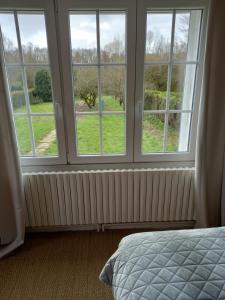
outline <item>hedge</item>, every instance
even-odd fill
[[[13,91],[12,93],[11,91],[11,97],[13,106],[15,109],[26,105],[26,103],[24,93],[23,91]],[[34,89],[28,89],[29,97],[30,104],[34,104],[41,103],[42,101],[40,98],[36,97],[35,97],[33,93]]]
[[[149,90],[145,90],[145,96],[144,109],[147,110],[165,110],[166,92],[167,91]],[[180,99],[180,93],[175,92],[171,92],[170,95],[170,108],[171,110],[175,110],[179,109]],[[177,127],[177,123],[179,119],[177,117],[179,116],[176,114],[171,114],[169,120],[169,124],[170,126],[175,128]],[[158,118],[163,122],[164,120],[164,115],[159,113]]]

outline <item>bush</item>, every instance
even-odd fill
[[[36,98],[40,98],[43,102],[52,102],[52,96],[51,83],[51,79],[49,73],[46,69],[41,69],[43,70],[38,71],[35,76],[35,88],[33,92],[33,96]]]
[[[166,91],[150,90],[146,90],[145,92],[145,96],[144,109],[147,110],[164,110],[165,108],[166,95]],[[179,109],[180,98],[180,94],[176,92],[171,92],[170,97],[170,109],[175,110]],[[177,123],[177,114],[171,114],[169,120],[169,125],[174,128],[176,127]],[[159,113],[158,117],[162,122],[164,119],[164,115],[160,114]]]
[[[25,96],[23,91],[12,91],[11,94],[11,96],[13,107],[14,108],[16,109],[26,105]],[[29,98],[30,104],[37,104],[42,102],[42,101],[39,97],[35,97],[33,93],[34,89],[30,89],[28,92],[29,94]]]

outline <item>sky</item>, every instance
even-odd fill
[[[71,37],[71,41],[73,48],[85,48],[89,49],[97,47],[96,34],[96,17],[95,13],[79,13],[72,12],[70,16]],[[44,14],[32,14],[19,13],[18,18],[22,44],[31,43],[44,49],[47,45]],[[126,24],[125,13],[102,13],[100,15],[100,44],[102,49],[107,44],[113,41],[114,36],[118,36],[123,39],[125,38],[125,28]],[[170,40],[171,35],[172,17],[172,13],[149,13],[147,19],[147,31],[153,31],[164,36],[166,40]],[[16,47],[17,44],[15,25],[14,18],[12,13],[0,13],[0,23],[3,34],[12,40]],[[175,19],[180,23],[179,22],[179,18]]]
[[[71,42],[74,48],[76,47],[81,48],[96,48],[96,18],[95,14],[87,14],[85,15],[72,13],[70,17]],[[44,15],[38,14],[29,15],[27,14],[18,14],[18,19],[22,44],[32,43],[34,45],[43,48],[47,46]],[[123,39],[125,35],[125,13],[115,14],[110,14],[102,13],[100,16],[100,34],[101,48],[112,41],[114,37],[119,35]],[[15,46],[17,45],[16,32],[14,18],[12,13],[2,13],[0,16],[0,23],[3,34],[9,38],[13,42]]]

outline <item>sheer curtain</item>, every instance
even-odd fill
[[[224,161],[225,141],[225,0],[213,0],[211,4],[208,32],[205,65],[203,84],[202,97],[197,145],[196,170],[196,192],[197,224],[198,227],[210,227],[224,225],[225,223],[224,213],[225,203],[225,198],[222,193]]]
[[[4,86],[3,69],[2,64],[0,64],[0,258],[6,255],[22,244],[24,240],[25,225],[24,216],[24,208],[21,175],[19,164],[16,142],[10,110],[9,104],[7,100],[6,93]]]

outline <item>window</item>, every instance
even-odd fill
[[[10,6],[6,0],[5,7],[0,4],[1,52],[4,66],[6,83],[10,100],[21,161],[24,165],[111,163],[161,161],[194,161],[194,155],[203,63],[208,0],[199,0],[192,2],[185,0],[137,0],[106,1],[98,0],[58,1],[55,7],[53,0],[33,2],[21,0],[21,8]]]
[[[126,148],[125,142],[126,126],[126,95],[125,91],[126,83],[126,15],[124,12],[98,11],[71,11],[70,16],[71,58],[72,62],[73,86],[76,129],[76,147],[78,156],[87,155],[124,155]]]
[[[144,80],[143,85],[144,95],[143,99],[144,103],[142,127],[142,154],[158,152],[187,152],[189,149],[189,139],[190,127],[193,110],[193,102],[195,83],[195,78],[197,63],[199,38],[202,10],[174,10],[172,11],[162,11],[158,12],[150,11],[147,12],[145,52],[144,75]]]

